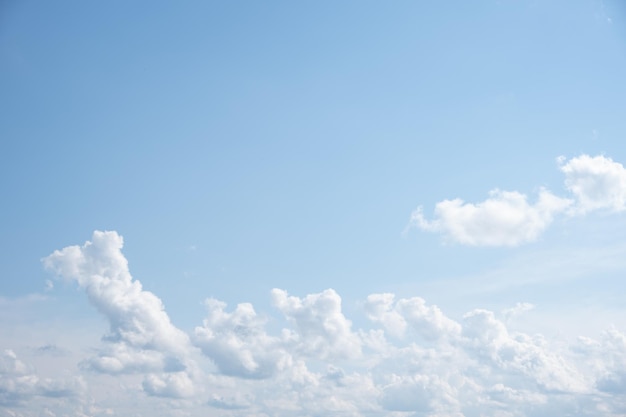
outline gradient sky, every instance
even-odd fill
[[[99,2],[0,1],[0,254],[0,416],[330,416],[457,417],[622,416],[626,414],[626,238],[626,7],[617,0],[484,0],[473,2]]]

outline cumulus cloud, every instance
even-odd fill
[[[563,356],[553,353],[543,337],[538,335],[533,337],[523,334],[510,335],[504,323],[496,318],[493,312],[479,309],[467,313],[464,317],[463,334],[463,342],[468,353],[480,359],[481,365],[490,364],[490,372],[497,371],[503,380],[509,379],[514,380],[523,388],[530,380],[533,385],[537,384],[547,392],[590,393],[590,387],[583,375],[576,367]]]
[[[595,385],[600,391],[614,394],[626,392],[626,335],[613,327],[603,332],[601,340],[595,340],[581,336],[573,349],[579,354],[579,358],[584,360],[588,364],[590,373],[594,376]],[[626,399],[623,404],[626,406]]]
[[[228,314],[225,310],[226,304],[218,300],[208,298],[205,302],[208,311],[208,315],[202,326],[195,329],[195,342],[207,356],[213,359],[215,363],[224,374],[249,378],[266,378],[271,376],[290,361],[290,357],[283,347],[283,343],[279,338],[269,336],[264,329],[265,320],[257,315],[252,305],[248,303],[239,304],[233,312]]]
[[[17,406],[22,405],[36,397],[45,397],[54,398],[73,397],[78,395],[83,391],[84,387],[82,379],[78,377],[56,378],[43,378],[37,375],[34,369],[26,364],[18,358],[14,351],[10,349],[6,349],[0,353],[0,405],[5,406]]]
[[[446,200],[437,203],[435,207],[435,219],[431,221],[426,220],[421,207],[412,213],[410,223],[424,230],[441,233],[450,241],[473,246],[514,246],[536,240],[539,236],[552,222],[555,215],[562,212],[572,204],[570,200],[558,197],[543,188],[540,192],[537,201],[533,204],[528,202],[527,196],[518,192],[495,190],[489,192],[489,198],[478,204],[467,203],[460,199]]]
[[[164,407],[154,415],[206,415],[207,410],[227,415],[266,416],[336,415],[349,417],[374,416],[496,416],[537,417],[547,415],[572,415],[614,417],[625,414],[626,404],[622,394],[626,388],[626,335],[619,328],[610,328],[597,340],[583,337],[573,342],[513,331],[509,319],[534,307],[522,302],[498,314],[485,309],[474,309],[455,319],[420,297],[401,298],[391,293],[370,294],[362,303],[363,327],[353,330],[353,322],[343,313],[341,296],[332,289],[297,297],[277,288],[271,291],[272,305],[287,319],[288,327],[269,332],[268,316],[258,313],[250,303],[241,303],[230,309],[221,301],[209,297],[205,302],[207,312],[201,326],[196,327],[191,338],[171,323],[158,297],[144,290],[128,273],[126,260],[121,253],[122,240],[115,232],[97,232],[89,243],[60,250],[44,260],[48,268],[78,283],[98,309],[109,319],[112,328],[97,356],[87,360],[88,369],[116,375],[115,381],[126,390],[141,390]],[[65,405],[85,382],[80,378],[44,378],[22,361],[10,349],[0,355],[0,405],[11,410],[40,398],[48,401],[40,407],[58,415],[104,415],[105,404],[79,404]],[[87,380],[97,383],[104,376],[92,371]],[[39,415],[37,411],[23,416]]]
[[[142,384],[144,391],[148,394],[153,396],[175,398],[185,398],[193,396],[195,392],[194,383],[186,372],[176,372],[174,373],[162,374],[158,375],[154,374],[147,375]]]
[[[571,193],[571,197],[560,197],[542,188],[534,202],[530,202],[526,195],[517,191],[492,190],[486,200],[478,203],[466,202],[459,198],[449,199],[436,203],[432,220],[426,219],[421,205],[411,215],[408,228],[415,227],[425,231],[441,234],[446,241],[472,246],[515,246],[536,240],[550,225],[558,215],[569,214],[580,215],[599,209],[622,211],[626,208],[626,170],[623,165],[603,156],[592,157],[584,154],[569,160],[563,157],[557,159],[560,169],[565,175],[565,188]]]
[[[460,325],[456,322],[445,316],[437,306],[427,306],[424,299],[416,297],[394,301],[395,295],[388,293],[383,294],[372,294],[367,297],[364,307],[367,317],[374,322],[381,323],[390,334],[397,337],[403,335],[407,327],[411,328],[420,337],[427,340],[436,340],[447,336],[454,335],[460,332]]]
[[[192,347],[188,335],[172,324],[160,299],[152,293],[143,289],[140,281],[133,279],[128,268],[128,262],[122,252],[123,238],[114,231],[95,231],[91,240],[80,246],[70,246],[55,252],[43,259],[45,268],[66,279],[77,283],[86,293],[90,301],[109,321],[110,331],[104,338],[105,344],[98,356],[85,361],[84,365],[95,371],[110,373],[178,371],[194,364],[186,360]],[[164,393],[168,395],[185,390],[161,388],[156,379],[151,379],[144,386],[150,394]],[[172,376],[161,380],[175,382],[179,380]]]
[[[576,205],[575,210],[580,213],[585,213],[593,210],[602,209],[617,211],[623,211],[626,207],[626,170],[621,163],[615,162],[610,158],[602,156],[594,156],[582,155],[565,162],[565,158],[559,158],[560,170],[566,175],[565,186],[576,198]]]
[[[374,322],[379,323],[393,336],[400,337],[404,335],[407,325],[406,321],[402,315],[396,310],[394,301],[395,295],[390,293],[384,293],[382,294],[372,294],[368,296],[363,306],[364,307],[364,311],[368,319]]]
[[[288,336],[296,350],[302,353],[322,359],[342,358],[346,359],[359,356],[361,352],[361,342],[357,335],[351,331],[352,322],[344,316],[341,309],[341,297],[334,290],[329,289],[317,294],[310,294],[303,298],[288,295],[286,291],[274,288],[271,293],[273,303],[295,327],[295,331]]]

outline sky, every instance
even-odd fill
[[[465,417],[626,416],[626,145],[626,6],[617,0],[495,0],[432,2],[318,1],[57,2],[0,0],[0,417],[124,416],[255,417]]]

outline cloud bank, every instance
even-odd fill
[[[421,205],[411,214],[409,227],[416,227],[422,230],[441,234],[446,241],[472,246],[515,246],[536,240],[550,225],[557,215],[583,215],[596,210],[607,210],[613,212],[623,211],[626,207],[626,169],[620,164],[607,157],[583,155],[567,160],[563,156],[557,159],[561,171],[565,176],[565,187],[571,197],[560,197],[542,188],[534,202],[529,202],[527,195],[514,191],[491,190],[486,200],[478,203],[468,203],[459,198],[438,202],[435,206],[433,220],[426,220]]]
[[[242,303],[229,310],[226,304],[214,298],[206,299],[206,317],[190,336],[171,322],[158,296],[143,289],[140,282],[131,276],[122,250],[123,240],[116,232],[94,232],[91,242],[58,250],[42,261],[48,270],[79,285],[96,309],[109,320],[110,328],[93,356],[78,362],[74,374],[53,380],[39,377],[34,368],[30,368],[8,349],[0,357],[0,403],[11,415],[38,416],[43,408],[50,415],[107,415],[110,402],[93,400],[90,393],[98,392],[98,380],[114,374],[120,390],[117,406],[123,409],[122,397],[148,407],[150,398],[163,403],[158,407],[151,406],[151,415],[230,416],[308,416],[326,415],[349,416],[505,416],[536,417],[548,415],[619,416],[626,412],[626,334],[618,328],[608,328],[599,339],[582,337],[574,341],[548,339],[541,335],[514,331],[507,323],[535,306],[521,302],[499,313],[477,308],[456,319],[419,297],[402,298],[390,293],[371,294],[363,301],[360,314],[369,324],[357,329],[343,311],[341,295],[331,289],[298,297],[276,288],[269,293],[276,312],[282,316],[287,327],[267,326],[274,318],[257,312],[251,304]],[[25,407],[33,401],[39,408]],[[91,386],[81,375],[88,375]],[[607,205],[613,209],[613,197]]]

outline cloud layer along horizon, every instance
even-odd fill
[[[401,298],[389,293],[371,294],[363,301],[359,320],[369,324],[358,329],[343,312],[341,296],[332,289],[302,296],[291,295],[280,289],[272,289],[270,296],[280,321],[266,313],[260,315],[251,304],[243,303],[230,308],[224,302],[211,298],[205,300],[206,316],[190,335],[173,325],[160,299],[130,275],[127,261],[122,252],[123,240],[116,232],[94,232],[91,241],[54,252],[43,260],[46,269],[82,288],[91,303],[109,322],[109,331],[85,357],[77,357],[74,368],[54,379],[37,376],[37,370],[19,358],[13,350],[5,350],[0,356],[0,405],[13,416],[109,415],[113,399],[128,398],[131,404],[155,404],[151,415],[234,416],[305,416],[322,415],[345,416],[519,416],[536,417],[548,415],[617,416],[626,413],[626,333],[610,327],[597,339],[582,337],[573,341],[548,339],[542,335],[516,332],[506,323],[534,307],[522,302],[500,313],[476,308],[456,320],[420,297]],[[615,210],[617,197],[606,194],[606,205]],[[116,383],[104,390],[97,381],[111,381],[111,375]],[[585,193],[585,183],[575,179],[571,184]]]
[[[497,189],[490,191],[487,199],[478,203],[468,203],[459,198],[438,202],[435,206],[433,220],[428,220],[424,217],[422,205],[411,214],[409,227],[416,227],[422,230],[441,234],[445,241],[472,246],[515,246],[536,240],[550,225],[557,215],[578,216],[597,210],[620,212],[626,210],[626,170],[623,165],[605,156],[590,156],[585,154],[566,160],[565,156],[557,158],[560,171],[565,175],[564,187],[571,195],[567,197],[560,197],[541,187],[535,202],[529,202],[527,195],[514,191],[504,191]]]

